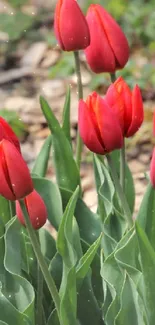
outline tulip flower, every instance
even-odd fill
[[[154,148],[151,161],[150,168],[150,178],[152,186],[155,188],[155,148]]]
[[[36,190],[32,190],[34,191],[24,198],[25,205],[30,219],[32,225],[34,229],[38,229],[42,227],[45,223],[47,219],[47,210],[44,202],[42,198],[37,192]],[[16,213],[19,220],[24,226],[25,224],[25,223],[22,211],[20,205],[18,201],[16,201]]]
[[[81,137],[85,145],[93,152],[99,154],[105,154],[113,150],[121,148],[123,145],[123,137],[119,121],[116,116],[115,113],[107,103],[94,91],[91,95],[89,95],[86,101],[80,100],[79,105],[79,129]]]
[[[137,132],[140,127],[142,123],[144,118],[143,105],[141,93],[139,88],[137,84],[132,91],[130,89],[122,77],[119,77],[114,83],[110,85],[106,94],[105,99],[108,104],[112,107],[116,114],[120,122],[120,123],[124,137],[129,137],[133,135]]]
[[[90,40],[91,38],[90,46],[86,48],[85,52],[87,61],[91,68],[95,73],[99,73],[106,72],[112,73],[119,69],[123,68],[127,62],[129,57],[129,48],[127,40],[123,32],[119,26],[116,22],[110,15],[101,5],[95,4],[91,4],[88,10],[86,17],[90,32]]]
[[[18,139],[16,135],[10,126],[6,121],[6,120],[1,117],[0,118],[0,141],[4,139],[5,139],[13,143],[19,151],[20,153],[20,144]]]
[[[33,185],[31,177],[27,166],[20,153],[17,149],[14,144],[9,141],[5,139],[3,139],[0,143],[0,194],[9,200],[15,200],[20,199],[24,197],[33,191]]]
[[[54,28],[56,36],[62,50],[67,51],[74,51],[82,49],[85,49],[90,43],[90,35],[88,25],[84,15],[83,14],[76,0],[58,0],[56,7],[55,13],[54,24]]]

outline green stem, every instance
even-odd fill
[[[27,229],[31,242],[35,254],[41,270],[47,285],[53,300],[54,301],[58,316],[59,318],[60,302],[60,298],[54,281],[50,273],[49,272],[48,267],[41,252],[41,250],[37,239],[36,234],[31,224],[28,213],[23,200],[20,200],[20,206],[23,213],[24,218]]]
[[[80,65],[79,53],[78,51],[74,51],[75,65],[76,72],[77,78],[78,95],[78,100],[83,99],[83,90],[81,74]],[[77,137],[76,154],[76,162],[78,167],[80,168],[81,157],[82,151],[82,147],[83,145],[82,140],[79,133],[79,129],[77,133]]]
[[[10,215],[12,219],[16,214],[15,209],[15,205],[14,201],[9,201],[9,205]]]
[[[129,206],[123,191],[119,181],[115,167],[115,163],[114,165],[112,158],[110,154],[107,154],[106,156],[109,164],[112,176],[116,190],[122,206],[129,226],[129,228],[131,228],[133,223],[132,218],[132,217]]]
[[[120,151],[120,183],[123,190],[124,192],[125,190],[125,167],[126,169],[125,162],[125,142],[124,144]]]
[[[44,280],[42,272],[40,268],[39,262],[37,260],[37,290],[36,313],[36,324],[38,325],[42,325],[43,323],[43,309],[42,305],[43,291],[43,286]],[[39,242],[39,233],[36,233],[38,240]]]
[[[114,73],[110,73],[111,82],[114,83],[115,82],[117,78],[115,72]]]

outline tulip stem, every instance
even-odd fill
[[[39,265],[39,262],[37,265],[37,293],[36,310],[36,324],[38,325],[42,325],[43,314],[42,305],[43,289],[43,275]]]
[[[110,73],[111,82],[114,83],[115,82],[117,78],[115,72],[114,73]]]
[[[78,97],[79,101],[81,99],[83,99],[83,90],[81,74],[80,65],[79,53],[78,51],[74,51],[75,66],[77,78]],[[77,136],[76,153],[76,162],[79,169],[80,167],[80,166],[82,150],[83,145],[82,140],[79,133],[79,128],[77,132]]]
[[[125,163],[126,165],[125,156],[125,142],[121,150],[120,151],[120,182],[123,192],[125,191],[125,171],[126,167]]]
[[[21,200],[19,201],[21,209],[22,210],[26,226],[31,242],[32,246],[41,270],[44,278],[49,290],[53,300],[54,301],[58,316],[59,318],[60,303],[60,299],[59,294],[54,281],[48,269],[48,267],[45,261],[43,256],[37,239],[36,234],[31,224],[28,213],[23,200]]]
[[[115,165],[112,158],[110,154],[108,154],[106,155],[111,172],[112,177],[114,182],[115,188],[117,193],[122,206],[126,217],[129,228],[133,227],[131,226],[133,225],[131,212],[127,201],[119,181],[115,166]]]

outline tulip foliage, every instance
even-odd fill
[[[83,99],[77,50],[84,48],[87,62],[91,69],[97,73],[107,71],[112,74],[118,69],[123,68],[128,60],[129,52],[127,40],[120,27],[105,9],[98,5],[91,5],[85,17],[75,0],[58,0],[55,13],[55,33],[61,48],[66,51],[76,51],[75,60],[77,70],[79,102],[77,106],[78,114],[78,126],[76,152],[73,148],[71,139],[70,110],[72,104],[70,90],[68,90],[64,104],[61,125],[45,99],[40,97],[41,109],[51,132],[45,142],[30,172],[22,156],[19,140],[5,120],[0,117],[0,315],[0,325],[144,325],[155,325],[155,310],[154,306],[155,296],[155,150],[153,153],[150,168],[150,176],[146,176],[148,183],[147,189],[137,214],[134,209],[135,197],[134,181],[125,158],[125,139],[135,135],[143,122],[144,115],[142,97],[138,84],[131,90],[121,77],[112,82],[103,97],[95,92]],[[95,179],[97,203],[95,212],[84,202],[80,170],[82,155],[82,145],[87,147],[92,154],[92,170]],[[50,165],[55,169],[56,183],[47,177],[47,170]],[[155,135],[155,117],[152,128]]]

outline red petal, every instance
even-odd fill
[[[121,148],[123,145],[123,137],[122,132],[119,121],[116,116],[112,109],[107,105],[106,101],[99,96],[98,97],[98,105],[96,105],[96,116],[98,121],[98,125],[100,130],[101,137],[105,147],[107,153],[113,150]]]
[[[0,118],[0,141],[4,139],[5,139],[13,143],[19,151],[20,153],[20,144],[18,139],[16,135],[13,131],[9,124],[1,117]]]
[[[15,196],[16,199],[20,199],[24,197],[33,191],[33,185],[31,177],[27,166],[21,155],[14,145],[10,142],[6,140],[2,140],[2,146],[5,158],[8,173],[10,182],[10,187]]]
[[[44,202],[41,196],[40,196],[35,190],[31,193],[24,199],[30,219],[32,225],[34,229],[38,229],[42,227],[45,223],[47,219],[47,210]],[[21,210],[19,202],[17,200],[16,205],[16,210],[17,216],[20,221],[24,226],[25,224],[25,223],[22,211]]]
[[[93,71],[96,73],[107,72],[114,72],[116,68],[115,57],[110,45],[103,27],[100,21],[99,14],[97,5],[91,5],[89,8],[86,18],[87,20],[90,32],[91,39],[90,46],[87,47],[85,51],[86,56],[88,63]]]
[[[135,132],[137,132],[140,127],[142,123],[144,118],[144,114],[143,105],[141,94],[139,87],[136,85],[133,90],[132,95],[132,120],[129,128],[127,132],[126,137],[129,137],[135,134]]]
[[[0,194],[6,198],[6,199],[11,200],[15,200],[16,198],[11,188],[10,187],[9,181],[7,168],[5,158],[3,151],[2,142],[0,144]]]
[[[64,46],[61,38],[60,23],[60,12],[63,1],[64,0],[58,0],[55,11],[54,20],[54,30],[56,37],[56,38],[58,41],[62,49],[64,50]]]
[[[122,94],[120,94],[117,90],[117,88],[113,85],[115,84],[111,84],[107,91],[105,98],[104,98],[108,105],[112,108],[115,113],[115,114],[119,120],[120,125],[122,129],[123,135],[124,133],[124,118],[125,110],[123,98]]]
[[[102,23],[104,27],[105,32],[112,50],[115,56],[117,65],[117,68],[123,68],[127,61],[128,61],[129,55],[129,48],[127,40],[122,30],[115,20],[112,17],[102,6],[98,5],[95,5],[98,7],[98,11],[102,20]]]
[[[86,19],[76,1],[74,0],[63,0],[62,3],[61,8],[59,11],[59,30],[58,30],[60,38],[63,44],[64,49],[67,51],[77,50],[86,48],[90,43],[90,35],[89,30]]]
[[[78,123],[79,127],[80,135],[84,143],[88,148],[90,150],[95,153],[99,154],[103,154],[105,153],[105,149],[104,148],[100,142],[96,131],[96,126],[94,126],[94,122],[93,122],[89,113],[89,110],[86,104],[83,100],[80,100],[79,105],[79,112]]]

